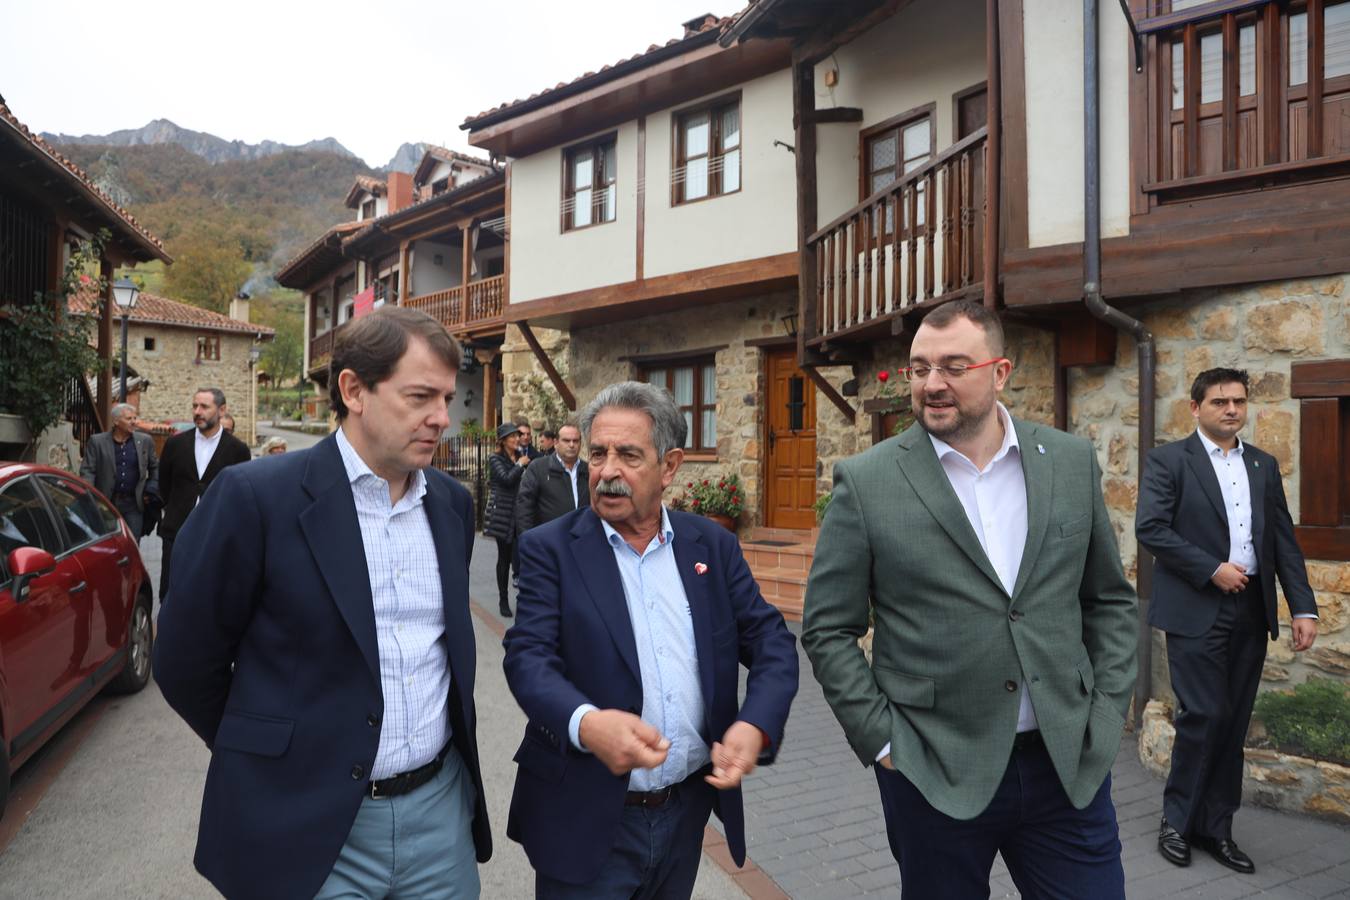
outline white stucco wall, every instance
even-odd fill
[[[843,47],[815,67],[816,108],[851,107],[863,109],[863,122],[826,124],[817,127],[818,222],[825,224],[859,203],[859,133],[876,124],[929,103],[934,103],[933,144],[935,155],[953,143],[953,95],[987,79],[985,5],[981,0],[920,0]],[[837,68],[838,82],[833,88],[826,85],[826,72]]]
[[[1024,5],[1028,170],[1028,219],[1030,247],[1039,247],[1083,240],[1083,102],[1082,5],[1072,0],[1038,0]],[[1128,86],[1133,64],[1128,28],[1120,9],[1106,3],[1099,8],[1100,112],[1101,123],[1102,233],[1106,238],[1128,234],[1130,185],[1129,158]]]
[[[636,122],[628,122],[617,128],[617,209],[615,221],[563,233],[560,226],[560,211],[563,146],[511,161],[511,302],[515,303],[630,281],[636,277]],[[649,254],[652,241],[649,230],[647,240]]]
[[[462,253],[460,245],[426,240],[420,240],[415,242],[410,252],[413,296],[419,296],[452,287],[461,283]],[[435,263],[439,255],[440,265]]]
[[[706,99],[712,100],[738,89],[741,93],[742,186],[740,192],[672,207],[670,187],[674,112],[698,105],[698,101],[647,115],[647,182],[644,275],[654,277],[791,252],[796,248],[795,160],[791,152],[773,143],[775,139],[791,146],[793,141],[791,77],[788,68],[729,89],[717,91]]]

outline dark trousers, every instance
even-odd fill
[[[162,537],[161,566],[159,585],[159,599],[162,606],[168,591],[170,574],[171,557],[174,541],[172,537]]]
[[[542,900],[687,900],[692,896],[701,857],[703,834],[712,809],[714,789],[703,781],[706,767],[679,784],[665,805],[658,808],[626,806],[609,856],[596,879],[585,885],[573,885],[536,873],[536,897]]]
[[[1125,897],[1120,843],[1108,776],[1088,806],[1080,811],[1072,806],[1043,744],[1014,750],[1003,779],[987,809],[971,820],[957,820],[935,809],[902,773],[875,765],[890,846],[900,868],[902,896],[908,900],[988,900],[989,878],[996,852],[1001,854],[1022,897],[1107,900]]]
[[[500,600],[504,603],[508,600],[508,577],[513,571],[518,577],[519,567],[517,549],[518,541],[507,541],[497,537],[496,541],[498,550],[496,566],[496,577]]]
[[[137,544],[139,545],[143,521],[143,514],[138,506],[134,496],[115,495],[112,502],[126,522]]]
[[[1189,838],[1231,839],[1231,820],[1240,805],[1244,764],[1243,748],[1267,650],[1268,634],[1263,594],[1258,580],[1253,577],[1244,593],[1224,595],[1214,626],[1198,638],[1167,633],[1168,662],[1173,691],[1178,703],[1170,773],[1165,787],[1163,809],[1168,823]]]

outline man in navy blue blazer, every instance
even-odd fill
[[[741,866],[746,853],[740,781],[758,765],[774,761],[799,679],[795,641],[778,611],[764,601],[733,535],[704,517],[666,510],[660,499],[682,462],[687,426],[668,391],[646,383],[627,382],[604,388],[581,416],[592,504],[528,532],[521,538],[521,585],[515,626],[506,634],[504,667],[510,688],[528,717],[508,822],[507,835],[522,844],[536,872],[536,896],[554,898],[690,897],[697,874],[704,828],[713,809],[722,820],[731,856]],[[749,669],[744,702],[738,699],[738,662]]]
[[[477,864],[490,858],[491,840],[475,739],[475,643],[469,609],[468,570],[474,528],[468,491],[430,466],[453,395],[461,351],[442,326],[421,312],[388,306],[349,325],[335,343],[330,370],[330,395],[340,429],[311,450],[271,457],[222,471],[177,536],[171,589],[176,601],[160,615],[153,670],[164,697],[211,749],[194,864],[226,897],[478,897]]]

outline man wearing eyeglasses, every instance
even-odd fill
[[[903,433],[834,466],[834,491],[820,534],[805,598],[803,643],[825,695],[862,764],[875,766],[891,851],[899,864],[904,898],[987,898],[994,855],[1001,853],[1023,897],[1124,898],[1124,880],[1108,771],[1117,753],[1135,679],[1136,597],[1124,573],[1103,497],[1096,453],[1089,442],[1038,424],[1014,419],[998,400],[1012,373],[998,319],[981,305],[958,300],[930,313],[913,336],[910,365],[899,373],[910,385],[916,424]],[[871,666],[856,642],[868,629],[869,613],[876,622]]]

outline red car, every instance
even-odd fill
[[[114,507],[90,485],[62,470],[32,464],[0,462],[0,813],[4,808],[11,774],[103,688],[126,694],[141,690],[149,681],[152,640],[152,597],[150,583],[133,536]]]

